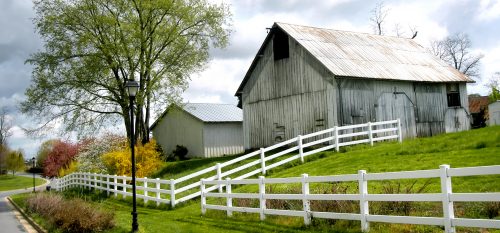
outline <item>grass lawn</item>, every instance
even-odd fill
[[[435,137],[406,140],[402,143],[393,142],[377,143],[372,147],[368,145],[361,145],[343,148],[340,153],[329,151],[307,158],[308,162],[301,165],[298,161],[292,165],[287,165],[276,170],[270,170],[267,177],[295,177],[305,173],[311,176],[318,175],[353,174],[362,169],[370,173],[408,170],[437,169],[440,164],[448,164],[452,167],[500,165],[500,126],[457,133],[440,135]],[[341,221],[314,219],[312,226],[304,227],[302,217],[267,216],[267,220],[260,222],[258,214],[235,213],[232,218],[227,217],[224,211],[208,210],[206,216],[201,216],[199,199],[178,205],[173,211],[166,207],[154,208],[154,202],[148,207],[138,207],[140,232],[306,232],[359,232],[360,221]],[[95,205],[115,212],[117,227],[109,232],[128,232],[131,227],[131,199],[109,198],[97,194],[85,195],[73,190],[64,194],[71,196],[80,196],[92,201]],[[453,192],[500,192],[500,176],[480,176],[476,177],[453,178]],[[371,223],[371,232],[442,232],[442,227],[396,224]],[[458,217],[468,217],[487,218],[484,213],[486,203],[476,203],[470,204],[456,203],[455,212]],[[439,203],[417,203],[418,208],[412,211],[409,215],[422,216],[440,216],[442,210]],[[170,171],[181,171],[185,174],[199,170],[203,167],[210,166],[199,160],[194,161],[185,161],[168,165]],[[380,193],[387,183],[369,181],[369,193]],[[432,179],[424,192],[439,192],[439,180]],[[233,187],[233,192],[256,192],[255,187]],[[459,228],[458,232],[486,232],[478,228]],[[376,202],[370,202],[370,212],[375,213],[379,210]],[[278,193],[287,187],[274,186],[272,191]],[[16,201],[22,203],[26,194],[15,196]],[[207,163],[221,162],[229,158],[207,160]],[[427,179],[420,179],[417,185],[422,185]],[[223,202],[223,200],[210,199],[211,202]],[[410,181],[401,181],[403,187]],[[235,200],[235,207],[242,203]],[[162,175],[169,176],[166,169]],[[500,232],[499,230],[491,230],[487,232]],[[142,200],[137,201],[142,206]]]
[[[0,175],[0,191],[4,191],[11,190],[27,188],[33,187],[33,177],[14,176],[7,174],[5,175]],[[41,185],[45,183],[45,180],[39,178],[35,178],[35,184],[36,186]]]

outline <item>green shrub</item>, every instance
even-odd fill
[[[176,145],[176,147],[172,152],[167,158],[167,161],[171,161],[186,160],[187,158],[188,150],[185,146],[181,145]]]
[[[50,224],[64,232],[101,232],[114,226],[113,214],[110,212],[105,212],[97,209],[93,206],[80,199],[74,198],[76,199],[65,200],[61,195],[51,194],[39,193],[32,196],[27,199],[26,206],[29,212],[38,214],[44,218],[47,219]]]

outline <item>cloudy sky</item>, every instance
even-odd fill
[[[190,102],[237,103],[236,99],[233,95],[266,35],[266,28],[272,26],[273,22],[283,22],[320,27],[369,33],[373,32],[370,22],[370,12],[379,1],[363,0],[241,0],[228,1],[222,0],[230,5],[233,15],[233,32],[229,46],[225,49],[211,51],[211,60],[205,71],[193,76],[189,88],[183,96],[185,100]],[[481,79],[475,84],[469,85],[468,92],[486,95],[488,91],[484,86],[495,72],[500,72],[500,0],[421,0],[417,1],[385,0],[385,6],[389,9],[386,34],[394,35],[394,25],[398,24],[401,29],[409,34],[409,26],[418,30],[417,42],[427,48],[429,41],[442,39],[449,35],[460,32],[467,33],[471,38],[473,51],[484,55],[481,67]],[[31,120],[17,111],[17,105],[24,97],[24,92],[30,83],[31,67],[23,63],[30,54],[41,49],[43,44],[33,28],[31,19],[34,15],[31,0],[0,0],[0,107],[7,107],[10,112],[9,116],[14,125],[9,144],[14,149],[22,148],[28,157],[33,157],[42,139],[30,139],[23,132],[21,127],[29,127]]]

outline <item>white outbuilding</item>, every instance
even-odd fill
[[[489,119],[489,125],[491,126],[496,125],[500,125],[500,101],[497,101],[492,103],[488,105]]]
[[[173,105],[169,106],[165,112],[154,122],[151,128],[154,137],[165,153],[169,154],[175,149],[176,145],[180,145],[185,146],[188,150],[188,157],[198,157],[207,158],[240,153],[244,152],[242,123],[243,117],[242,110],[234,105],[228,104],[196,103],[188,103],[181,106]]]

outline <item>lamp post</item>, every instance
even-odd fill
[[[33,192],[36,192],[35,187],[35,164],[36,160],[34,156],[31,160],[32,162],[32,170],[31,168],[33,175]]]
[[[137,232],[138,228],[137,216],[136,205],[136,195],[135,166],[135,152],[134,148],[135,144],[134,127],[134,103],[135,97],[139,87],[139,85],[136,81],[132,80],[128,80],[125,85],[127,92],[129,96],[130,114],[130,137],[131,135],[130,142],[131,151],[132,173],[132,182],[133,196],[133,200],[132,221],[132,232]]]

